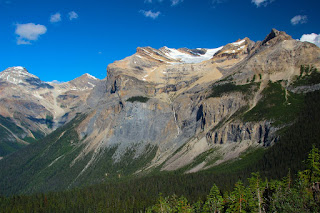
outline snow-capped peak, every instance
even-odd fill
[[[84,74],[84,75],[92,79],[97,80],[97,78],[87,73]]]
[[[26,70],[24,67],[20,66],[14,66],[16,67],[12,67],[12,69],[17,70],[27,71]]]
[[[4,80],[11,83],[16,84],[22,83],[25,79],[32,78],[37,78],[38,80],[38,77],[34,75],[29,73],[24,67],[18,66],[14,66],[16,67],[12,67],[8,68],[0,73],[0,79]]]

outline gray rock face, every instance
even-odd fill
[[[209,143],[219,144],[230,143],[235,142],[235,143],[247,140],[254,141],[263,146],[268,146],[272,144],[276,138],[275,134],[276,128],[272,127],[269,122],[260,122],[258,123],[231,123],[224,126],[217,131],[208,132],[206,136]]]

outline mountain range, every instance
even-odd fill
[[[182,173],[192,173],[202,171],[241,158],[243,154],[271,147],[277,144],[283,132],[296,122],[306,94],[320,89],[320,48],[313,44],[295,40],[284,32],[273,29],[263,40],[255,42],[245,38],[215,49],[161,48],[139,47],[134,55],[110,64],[107,69],[107,78],[100,80],[87,74],[68,82],[59,84],[42,81],[22,67],[8,68],[0,73],[0,154],[3,159],[0,162],[0,190],[6,194],[59,190],[89,184],[128,177],[138,177],[158,172],[178,171]]]

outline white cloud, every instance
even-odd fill
[[[146,0],[143,2],[148,3],[152,3],[156,1],[160,2],[160,3],[164,1],[162,0]]]
[[[31,45],[31,42],[27,40],[25,40],[19,37],[17,40],[17,44],[20,45]]]
[[[262,6],[260,5],[266,6],[270,3],[274,1],[275,0],[252,0],[252,4],[253,3],[258,7]]]
[[[291,24],[294,25],[307,23],[308,19],[306,15],[298,15],[294,16],[291,20]]]
[[[150,11],[152,10],[147,11],[143,10],[140,10],[140,14],[141,13],[146,17],[148,17],[154,19],[158,18],[161,13],[160,11],[154,12]]]
[[[175,6],[183,2],[185,0],[171,0],[171,5],[174,6]]]
[[[315,44],[319,47],[320,47],[320,34],[310,33],[312,34],[303,34],[301,38],[300,37],[300,41],[304,42],[305,41]]]
[[[18,45],[23,44],[31,44],[31,41],[35,41],[38,40],[39,36],[44,34],[47,32],[47,28],[43,25],[31,23],[26,23],[28,24],[16,24],[16,28],[15,33],[16,34],[20,37],[17,38],[17,43]]]
[[[68,13],[69,19],[70,20],[77,19],[79,17],[77,13],[74,11],[72,11]]]
[[[56,13],[56,14],[51,15],[50,20],[51,24],[52,23],[60,22],[61,20],[61,14],[60,13]]]

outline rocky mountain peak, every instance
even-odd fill
[[[279,42],[282,41],[286,40],[290,40],[293,38],[289,35],[285,33],[287,32],[281,31],[279,31],[275,29],[272,29],[271,31],[262,42],[262,45],[274,45],[274,44]]]
[[[29,73],[25,67],[19,66],[14,66],[16,67],[11,67],[6,70],[13,71],[19,71]]]
[[[16,84],[25,83],[29,81],[27,80],[34,79],[39,79],[38,77],[28,72],[26,68],[19,66],[14,66],[16,67],[11,67],[1,72],[0,73],[0,81],[4,81],[9,83]]]
[[[88,78],[91,79],[97,80],[97,78],[93,76],[88,73],[85,73],[83,76]]]
[[[66,83],[71,85],[75,88],[73,89],[85,90],[94,88],[96,85],[100,80],[93,76],[87,73],[86,73],[81,76],[73,80]]]

